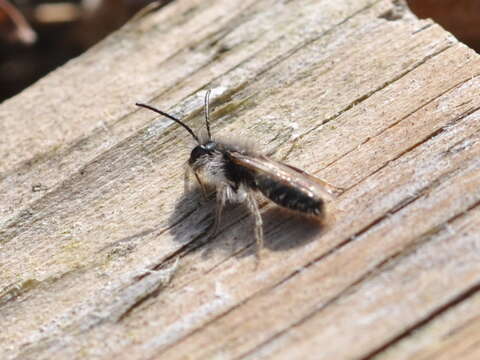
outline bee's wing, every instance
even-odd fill
[[[246,155],[236,152],[231,152],[229,155],[231,159],[235,164],[249,169],[269,177],[279,182],[285,183],[308,192],[312,192],[325,200],[331,200],[341,192],[341,189],[335,187],[322,180],[315,177],[298,168],[273,160],[263,156],[252,156]]]

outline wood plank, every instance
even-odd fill
[[[0,106],[0,130],[7,136],[0,144],[0,197],[0,328],[1,359],[299,358],[351,359],[433,357],[443,354],[475,358],[479,316],[468,312],[478,302],[479,274],[478,248],[480,188],[479,57],[435,24],[414,18],[403,6],[382,1],[193,1],[179,0],[158,11],[144,14],[86,53]],[[192,144],[184,129],[133,105],[135,101],[147,101],[178,116],[195,128],[200,127],[205,89],[212,88],[212,131],[219,137],[246,137],[274,157],[313,173],[346,190],[335,202],[334,221],[322,227],[262,202],[267,249],[256,269],[252,221],[242,206],[228,207],[219,235],[209,242],[205,235],[213,220],[214,202],[204,203],[196,190],[182,195],[183,168]]]

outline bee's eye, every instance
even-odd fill
[[[190,156],[189,163],[191,165],[195,163],[198,159],[212,152],[213,149],[210,147],[208,143],[204,145],[199,145],[195,147],[192,151]]]
[[[213,152],[216,148],[216,143],[212,142],[214,141],[210,141],[203,145],[200,146],[209,153]]]

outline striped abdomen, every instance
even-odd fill
[[[311,215],[320,216],[324,216],[325,204],[322,198],[316,197],[307,191],[298,187],[292,186],[288,182],[275,180],[266,175],[257,175],[255,178],[255,184],[258,190],[265,196],[272,201],[281,206],[289,209]]]

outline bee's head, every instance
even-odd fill
[[[197,145],[192,151],[189,160],[189,165],[194,168],[199,168],[203,166],[213,154],[216,149],[217,145],[214,141],[209,141],[204,144]]]
[[[205,121],[208,138],[205,140],[201,139],[192,131],[193,130],[180,120],[169,114],[146,104],[136,103],[137,106],[143,107],[162,115],[172,120],[182,126],[194,139],[198,144],[192,151],[190,156],[189,163],[190,166],[195,169],[200,169],[205,165],[212,156],[217,147],[217,143],[211,140],[212,139],[210,131],[209,120],[209,102],[210,90],[208,90],[205,95]]]

